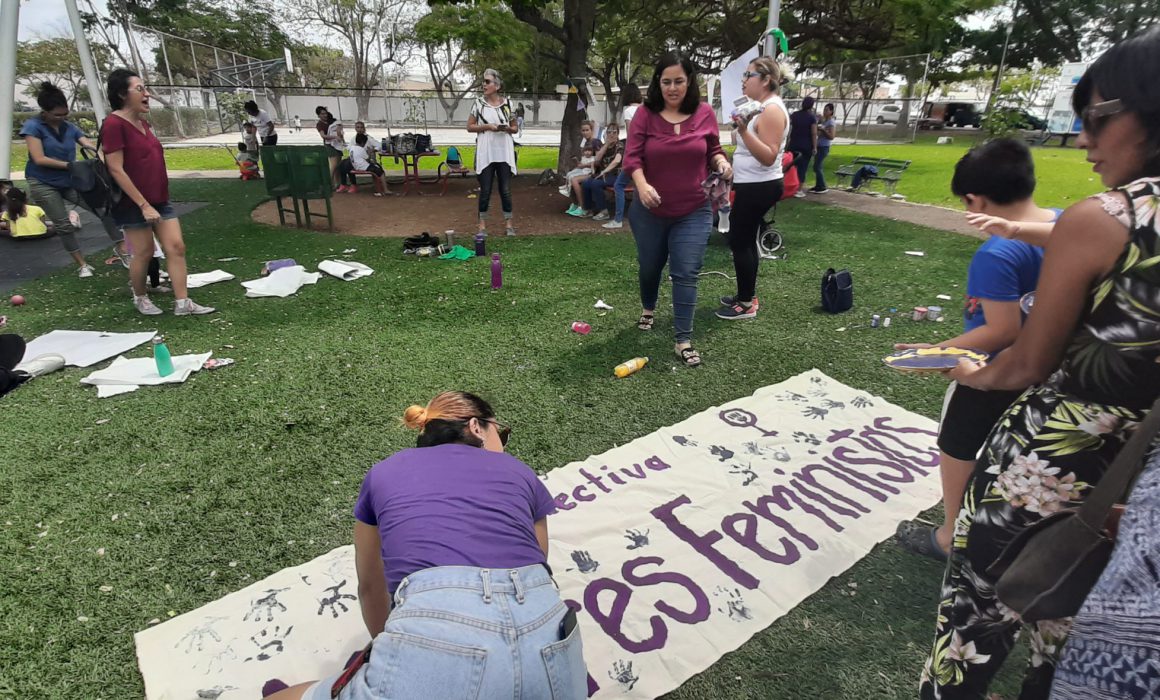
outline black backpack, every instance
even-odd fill
[[[107,167],[100,155],[100,135],[98,137],[95,151],[81,146],[82,160],[70,162],[68,166],[72,186],[95,212],[107,215],[122,197],[122,191],[109,172]]]
[[[830,313],[840,313],[851,309],[853,304],[853,288],[852,275],[848,269],[837,271],[830,267],[823,275],[821,283],[821,300],[823,309]]]

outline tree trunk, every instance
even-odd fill
[[[910,133],[910,128],[909,124],[911,111],[911,99],[914,93],[916,79],[910,74],[905,75],[906,82],[904,92],[904,99],[903,106],[896,124],[891,134],[891,138],[900,139],[905,139]]]
[[[566,39],[564,46],[566,76],[577,89],[576,93],[569,93],[561,125],[560,146],[557,168],[560,172],[567,172],[572,166],[572,159],[579,155],[580,133],[580,123],[585,117],[577,108],[580,96],[591,99],[586,86],[587,58],[596,9],[596,0],[564,0],[564,28]]]

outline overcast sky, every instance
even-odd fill
[[[20,3],[20,16],[19,39],[23,40],[66,35],[71,36],[66,8],[63,0],[28,0]],[[105,0],[95,0],[95,4],[102,12],[106,8]]]

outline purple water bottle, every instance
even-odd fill
[[[474,236],[475,254],[478,257],[482,257],[486,255],[486,236],[483,232],[479,232]]]
[[[502,275],[503,267],[499,253],[492,254],[491,271],[491,286],[494,291],[502,287]]]

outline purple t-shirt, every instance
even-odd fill
[[[537,541],[533,523],[556,511],[552,496],[530,467],[511,455],[460,444],[447,444],[433,447],[404,449],[372,467],[364,481],[353,512],[358,521],[378,527],[389,590],[393,593],[404,577],[419,570],[440,566],[469,566],[487,568],[513,568],[546,562],[546,558]]]

